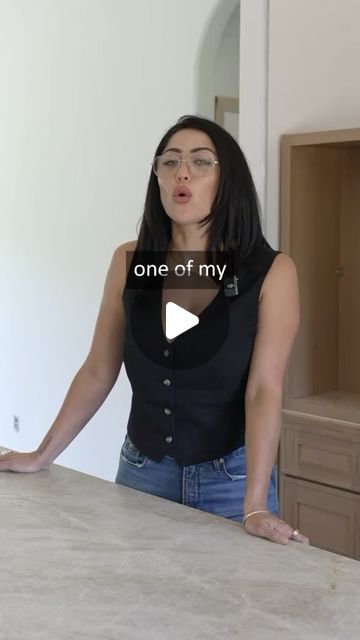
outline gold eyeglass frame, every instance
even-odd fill
[[[174,168],[173,173],[174,175],[179,169],[182,161],[183,162],[188,162],[188,158],[176,158],[177,163],[178,163],[176,168]],[[155,170],[155,163],[157,159],[161,158],[162,156],[166,154],[162,154],[160,155],[155,157],[152,162],[152,168],[154,172],[154,173],[158,178],[158,175]],[[212,167],[211,172],[215,166],[220,164],[219,161],[214,159],[211,164],[212,164]],[[187,166],[190,173],[191,174],[193,175],[190,167],[188,163]],[[203,174],[206,175],[208,174]]]

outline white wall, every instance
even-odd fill
[[[270,0],[269,43],[269,74],[267,192],[267,236],[274,246],[278,246],[279,218],[279,140],[282,133],[360,127],[360,86],[358,68],[360,57],[360,4],[358,0]]]
[[[247,159],[255,183],[262,209],[263,228],[266,232],[266,183],[267,107],[267,72],[268,50],[268,6],[269,0],[240,0],[240,55],[239,78],[239,143]]]
[[[196,71],[194,78],[196,98],[197,112],[205,117],[214,118],[215,106],[215,97],[220,89],[220,83],[226,82],[226,89],[229,89],[229,83],[233,84],[238,92],[238,81],[235,76],[236,74],[236,66],[233,70],[233,81],[229,80],[229,74],[226,74],[226,79],[222,80],[218,75],[221,71],[221,67],[228,59],[229,51],[226,45],[226,41],[229,36],[233,39],[232,28],[229,24],[233,16],[239,15],[239,10],[240,0],[220,0],[209,17],[204,27],[199,47],[196,63]]]
[[[71,379],[87,354],[101,297],[105,275],[114,249],[120,243],[136,237],[135,228],[142,211],[146,185],[155,146],[163,133],[181,114],[197,111],[196,73],[204,31],[218,5],[218,0],[182,0],[181,8],[172,0],[139,0],[135,3],[112,0],[51,0],[1,0],[0,5],[0,206],[0,355],[0,444],[14,449],[28,450],[37,446],[58,412]],[[124,436],[130,403],[130,388],[123,372],[112,394],[88,426],[58,459],[59,463],[112,480],[115,475],[120,446]],[[16,433],[12,427],[14,414],[20,417],[20,431]]]
[[[239,97],[239,53],[240,9],[240,3],[238,3],[229,18],[223,33],[219,46],[215,60],[215,68],[214,79],[215,95],[237,98]]]

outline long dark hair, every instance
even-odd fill
[[[219,162],[220,174],[218,187],[211,210],[201,222],[201,227],[209,222],[208,243],[207,250],[211,252],[236,250],[237,258],[240,263],[247,258],[256,244],[264,239],[261,228],[260,206],[254,183],[245,157],[236,140],[223,128],[209,119],[192,115],[184,115],[165,133],[156,150],[155,157],[162,154],[172,136],[179,131],[185,129],[199,130],[207,134],[214,144]],[[160,197],[160,192],[156,175],[151,171],[147,191],[143,215],[141,221],[137,246],[137,251],[167,251],[171,238],[171,221],[164,210]]]

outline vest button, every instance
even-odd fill
[[[172,436],[168,435],[170,436],[166,436],[165,440],[167,443],[171,443],[173,440]]]
[[[169,386],[171,383],[170,379],[167,378],[163,380],[163,383],[165,386]]]
[[[167,408],[164,408],[164,413],[167,415],[171,415],[172,412],[171,409]]]
[[[165,349],[163,352],[165,357],[168,357],[170,353],[170,350],[169,349]]]

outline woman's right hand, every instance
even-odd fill
[[[32,473],[49,468],[40,458],[40,454],[36,451],[23,453],[12,451],[9,452],[0,456],[0,471],[8,471],[24,473]]]

